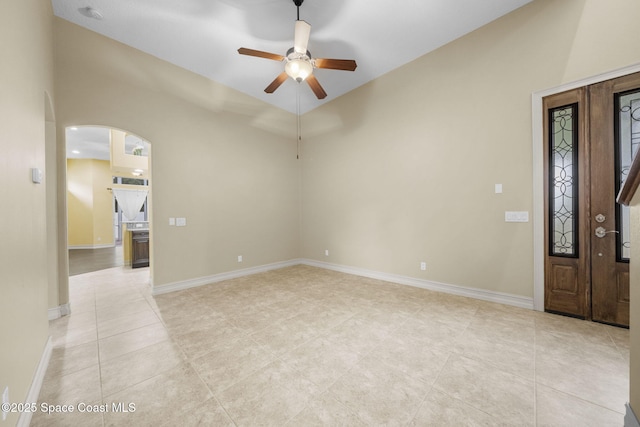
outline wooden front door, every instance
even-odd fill
[[[545,224],[546,253],[545,262],[545,310],[610,324],[629,326],[629,209],[614,203],[640,141],[640,72],[631,75],[547,97],[542,101],[545,112],[545,208],[547,213]]]

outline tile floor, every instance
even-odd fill
[[[306,266],[297,266],[155,297],[150,296],[147,269],[115,268],[71,277],[70,284],[72,314],[49,324],[55,347],[39,399],[42,404],[107,405],[108,412],[89,412],[45,415],[37,412],[32,419],[32,426],[211,425],[249,426],[382,425],[621,426],[628,393],[628,330],[369,279]],[[136,411],[114,412],[113,404],[134,405]]]

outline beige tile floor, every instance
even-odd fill
[[[49,324],[55,347],[39,399],[40,403],[77,405],[74,413],[45,415],[37,412],[31,422],[35,426],[277,425],[301,426],[320,425],[382,425],[621,426],[628,393],[629,331],[593,323],[368,279],[307,266],[297,266],[155,297],[150,296],[147,269],[116,268],[74,276],[70,280],[72,314]],[[107,405],[109,412],[77,412],[78,404]],[[114,412],[112,404],[135,405],[135,412]]]

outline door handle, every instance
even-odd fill
[[[600,226],[595,229],[595,233],[596,237],[601,238],[605,237],[606,234],[611,233],[619,233],[619,231],[615,230],[608,230],[608,231],[604,228]]]

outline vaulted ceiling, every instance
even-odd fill
[[[532,0],[413,0],[391,1],[351,0],[305,0],[300,8],[300,18],[312,25],[308,48],[314,58],[356,59],[358,66],[355,72],[317,69],[313,72],[329,96],[319,101],[304,82],[299,84],[289,78],[274,94],[265,94],[264,89],[283,69],[283,63],[238,54],[237,49],[243,47],[284,55],[293,44],[294,25],[296,18],[296,7],[291,0],[51,0],[55,15],[69,21],[206,77],[290,112],[307,112],[488,23],[526,4]]]

